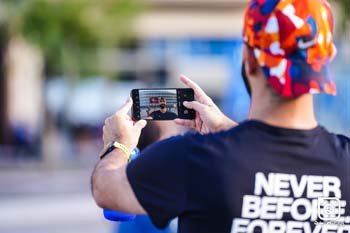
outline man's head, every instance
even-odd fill
[[[161,109],[166,109],[166,99],[164,97],[160,97],[159,101],[159,105]]]
[[[245,15],[244,32],[244,40],[243,63],[242,72],[246,77],[246,84],[251,87],[251,91],[253,92],[270,88],[272,92],[282,97],[297,97],[309,93],[319,93],[323,92],[328,94],[335,95],[336,93],[335,85],[332,79],[329,65],[336,52],[335,46],[333,44],[333,20],[332,11],[329,4],[324,0],[286,0],[282,1],[274,0],[252,0],[248,5]]]

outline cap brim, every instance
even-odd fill
[[[331,95],[336,95],[336,87],[333,78],[333,73],[330,65],[330,61],[326,61],[321,65],[323,63],[309,64],[305,61],[306,60],[296,56],[287,58],[281,55],[273,55],[255,48],[254,51],[255,56],[263,71],[270,85],[281,95],[285,97],[296,97],[307,93],[311,94],[324,93]]]

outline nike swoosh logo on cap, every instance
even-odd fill
[[[298,48],[303,49],[307,49],[315,45],[316,43],[316,39],[309,41],[305,41],[301,39],[298,41]]]

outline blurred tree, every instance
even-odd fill
[[[142,9],[140,2],[137,0],[101,0],[97,1],[93,0],[12,0],[13,20],[10,27],[12,35],[20,35],[40,47],[44,55],[46,63],[46,74],[50,76],[60,74],[71,76],[79,76],[80,72],[87,73],[96,71],[96,57],[97,49],[116,46],[121,38],[129,37],[133,34],[130,24],[134,15]]]
[[[137,0],[26,0],[0,0],[0,119],[0,145],[10,142],[6,138],[10,138],[6,113],[6,83],[4,62],[6,50],[11,39],[17,37],[21,37],[35,45],[41,50],[45,61],[45,78],[60,75],[71,78],[71,82],[77,78],[97,73],[98,69],[97,53],[100,48],[104,49],[109,48],[116,47],[120,41],[132,37],[133,32],[130,26],[135,15],[143,9],[142,4]]]

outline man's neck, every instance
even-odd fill
[[[162,108],[159,110],[163,113],[164,113],[168,110],[166,108]]]
[[[318,124],[315,117],[314,113],[313,104],[313,98],[311,94],[307,94],[297,98],[284,101],[273,101],[273,97],[269,97],[263,98],[260,96],[259,98],[253,96],[251,107],[249,115],[249,119],[258,120],[274,126],[286,128],[299,129],[311,129],[315,128]]]

